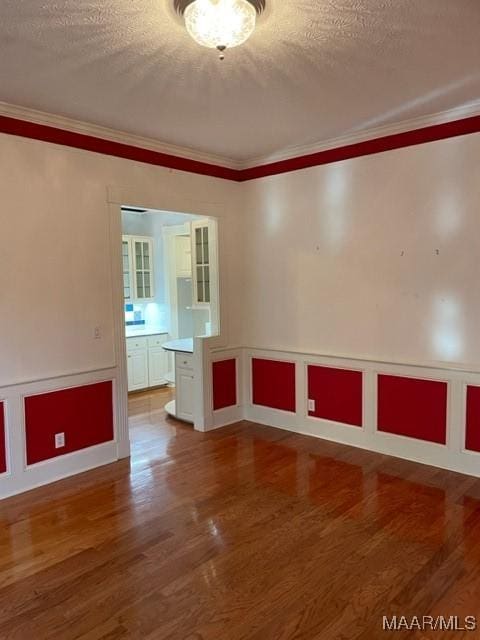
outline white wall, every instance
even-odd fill
[[[0,386],[114,365],[108,200],[207,215],[212,212],[221,218],[224,294],[224,331],[230,344],[426,364],[456,363],[476,368],[480,360],[480,342],[477,338],[480,298],[476,263],[480,248],[477,218],[480,199],[480,134],[476,134],[239,184],[156,167],[5,135],[0,136],[0,174],[2,198],[2,222],[0,238],[2,309],[0,316]],[[103,339],[93,340],[94,326],[101,326]]]
[[[152,214],[148,213],[142,214],[143,215],[133,213],[126,211],[122,211],[121,215],[122,221],[122,233],[126,235],[149,236],[153,236],[154,232]]]
[[[235,234],[238,185],[217,179],[194,175],[6,135],[0,135],[0,177],[2,205],[0,242],[2,309],[0,315],[0,387],[17,383],[115,366],[112,285],[110,258],[109,200],[169,210],[220,216],[224,233],[225,277],[233,281],[235,277]],[[101,326],[102,339],[94,340],[94,329]],[[235,323],[231,323],[232,339],[235,340]]]
[[[480,133],[253,181],[245,184],[244,216],[248,227],[244,260],[245,316],[243,326],[243,342],[246,346],[398,362],[465,366],[478,370],[480,366],[480,294],[478,262],[480,254]]]

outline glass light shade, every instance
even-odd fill
[[[256,11],[253,5],[246,0],[196,0],[187,6],[184,15],[187,30],[193,39],[200,45],[211,48],[229,48],[237,46],[245,42],[255,29],[256,21]]]

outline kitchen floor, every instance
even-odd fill
[[[157,415],[157,412],[162,412],[165,405],[171,400],[175,398],[175,387],[161,387],[156,389],[151,389],[140,392],[130,393],[128,397],[128,405],[129,423],[131,432],[135,434],[135,429],[141,425],[144,421],[142,417],[146,414]]]
[[[171,419],[164,410],[165,405],[171,400],[175,398],[175,389],[170,387],[164,387],[156,389],[152,389],[141,392],[129,394],[128,403],[129,426],[131,445],[131,457],[132,467],[142,465],[150,459],[154,460],[161,456],[166,455],[168,442],[177,428],[184,428],[192,431],[194,426]]]

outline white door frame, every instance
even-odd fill
[[[217,247],[218,291],[219,335],[209,338],[195,340],[195,345],[207,341],[216,347],[228,345],[227,307],[228,281],[227,241],[224,220],[225,212],[223,204],[217,202],[197,200],[191,202],[181,191],[150,197],[135,189],[128,188],[108,187],[107,192],[107,201],[109,213],[109,224],[113,312],[115,363],[118,374],[116,388],[117,444],[118,458],[128,458],[130,454],[130,445],[128,419],[128,394],[126,341],[124,317],[123,280],[121,248],[122,229],[121,206],[128,205],[161,211],[188,214],[215,219],[217,223]],[[203,364],[203,349],[196,349],[194,364],[196,380],[194,428],[203,431],[213,423],[212,412],[208,399],[210,386],[205,378],[207,373]]]

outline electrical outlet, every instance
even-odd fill
[[[55,434],[55,448],[61,448],[65,446],[65,434],[62,432],[63,433],[59,433]]]
[[[315,412],[315,400],[311,399],[308,399],[308,411],[311,412]]]
[[[94,339],[100,339],[101,337],[101,328],[98,326],[97,325],[94,329]]]

